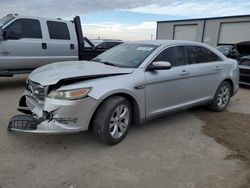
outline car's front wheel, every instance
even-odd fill
[[[224,81],[225,82],[222,82],[218,88],[214,98],[211,105],[210,104],[210,109],[212,109],[214,111],[219,112],[224,111],[227,107],[230,101],[232,90],[231,86],[228,82]]]
[[[132,110],[131,106],[129,102],[126,98],[119,96],[115,96],[108,99],[100,106],[96,112],[93,122],[92,130],[94,135],[99,138],[106,143],[110,145],[112,145],[116,144],[120,142],[125,138],[129,128],[131,124],[132,116]]]

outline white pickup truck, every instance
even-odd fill
[[[78,15],[71,21],[67,21],[59,19],[50,19],[35,17],[22,16],[15,14],[10,14],[0,19],[0,76],[12,76],[16,74],[28,73],[37,68],[44,65],[55,62],[77,60],[90,60],[106,50],[104,49],[96,48],[88,39],[83,37],[80,19]],[[90,47],[85,47],[86,41]]]

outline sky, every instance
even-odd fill
[[[102,39],[121,39],[126,41],[137,40],[149,40],[156,37],[156,21],[199,18],[225,16],[250,14],[250,1],[244,0],[56,0],[58,1],[52,0],[0,0],[0,17],[10,13],[17,13],[21,15],[38,16],[52,18],[72,19],[75,15],[79,15],[81,17],[83,30],[85,36],[91,39],[101,38]]]

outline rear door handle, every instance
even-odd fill
[[[180,75],[183,76],[190,75],[188,74],[190,73],[185,70],[184,69]]]
[[[42,43],[42,49],[47,49],[47,43]]]
[[[220,71],[218,70],[222,70],[223,69],[219,66],[216,66],[215,70]]]

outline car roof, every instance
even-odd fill
[[[116,39],[91,39],[91,41],[100,42],[124,42],[122,40]]]
[[[126,42],[127,43],[138,43],[142,44],[157,45],[167,46],[168,45],[182,44],[191,45],[205,45],[199,42],[190,41],[182,40],[144,40],[142,41]]]

